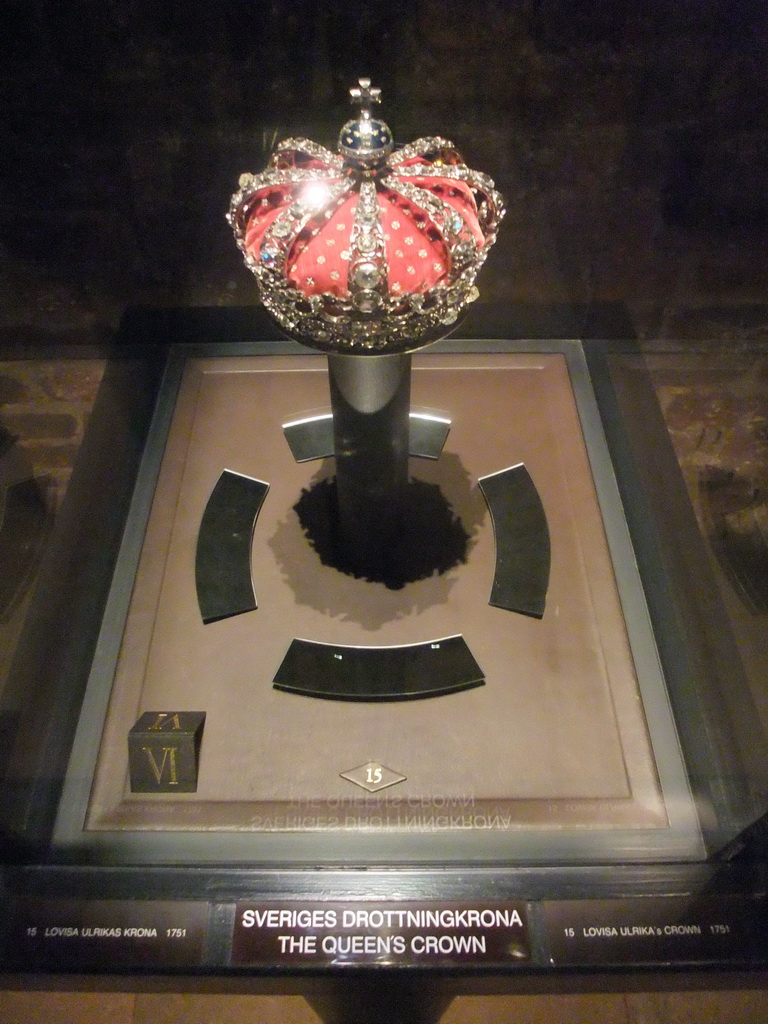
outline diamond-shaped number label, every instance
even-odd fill
[[[370,792],[376,792],[404,781],[406,777],[374,761],[370,761],[349,771],[341,773],[341,777],[346,779]]]

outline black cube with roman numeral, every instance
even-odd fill
[[[202,712],[167,711],[163,712],[144,712],[128,734],[130,784],[132,792],[151,793],[195,792],[197,788],[200,747],[206,714]]]

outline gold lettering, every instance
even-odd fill
[[[147,756],[152,771],[158,785],[161,784],[167,761],[170,760],[170,772],[169,785],[178,785],[176,758],[177,747],[163,747],[163,754],[162,763],[158,766],[151,748],[147,747],[142,747]]]
[[[168,713],[159,713],[155,722],[149,727],[149,731],[157,731],[165,729],[169,723],[164,721],[169,717],[173,730],[181,731],[181,727],[178,712],[171,715]]]

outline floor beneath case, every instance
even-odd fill
[[[739,989],[726,991],[674,991],[656,992],[475,996],[457,996],[440,1019],[440,1024],[500,1024],[508,1021],[517,1024],[593,1024],[598,1020],[603,1024],[761,1024],[768,1019],[768,991]],[[154,993],[150,994],[0,991],[0,1024],[96,1024],[108,1020],[113,1024],[267,1024],[320,1024],[321,1019],[301,996]]]

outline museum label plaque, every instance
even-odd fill
[[[549,963],[554,966],[593,966],[701,963],[725,961],[747,962],[766,952],[766,909],[764,901],[702,896],[670,897],[657,898],[566,901],[544,903],[541,909],[549,951]]]
[[[457,967],[524,964],[530,959],[527,910],[524,902],[360,902],[242,902],[237,904],[232,947],[232,966],[368,966],[381,965]]]
[[[14,970],[87,970],[138,969],[157,970],[201,966],[208,919],[208,903],[199,901],[75,900],[18,899],[12,904],[5,951],[6,962]]]

